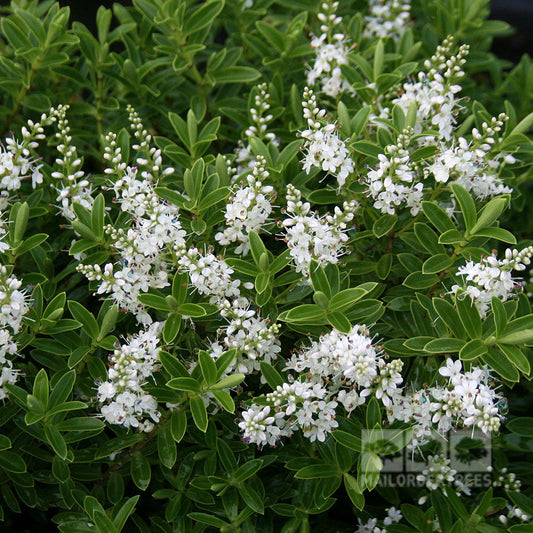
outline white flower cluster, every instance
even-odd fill
[[[482,133],[475,128],[472,132],[473,142],[469,144],[465,138],[460,137],[449,145],[440,141],[433,163],[424,170],[426,176],[432,175],[436,182],[445,183],[452,180],[462,186],[478,200],[482,201],[490,197],[502,194],[512,193],[512,188],[505,186],[499,174],[505,163],[513,164],[516,160],[511,154],[499,153],[492,157],[491,150],[494,143],[499,139],[495,138],[496,134],[501,131],[504,122],[509,119],[504,113],[492,118],[490,125],[486,122],[482,124]]]
[[[337,16],[336,12],[340,2],[328,0],[322,3],[318,18],[321,23],[320,29],[321,35],[317,37],[312,34],[311,46],[316,52],[316,57],[313,67],[307,71],[307,82],[309,86],[314,86],[319,81],[323,93],[334,98],[347,91],[354,95],[354,90],[342,76],[341,65],[347,65],[349,49],[345,35],[337,29],[342,21],[342,17]]]
[[[369,171],[363,181],[367,186],[367,195],[372,198],[374,208],[385,214],[395,214],[397,208],[405,206],[410,208],[410,212],[414,217],[420,210],[423,197],[423,184],[417,181],[418,175],[414,166],[411,161],[408,149],[411,140],[412,130],[406,130],[398,136],[396,144],[386,146],[385,150],[386,154],[378,154],[379,163],[378,167]]]
[[[101,406],[100,411],[107,422],[111,424],[120,424],[127,428],[131,427],[148,432],[153,429],[153,423],[159,422],[160,414],[157,408],[157,400],[152,396],[144,391],[142,387],[158,367],[159,361],[158,335],[161,329],[162,324],[154,322],[147,331],[141,331],[130,339],[127,343],[116,349],[110,357],[110,367],[108,371],[108,380],[98,385],[98,401],[106,404]]]
[[[363,32],[363,36],[369,37],[386,38],[392,38],[397,41],[399,40],[405,31],[410,18],[410,8],[411,10],[410,0],[370,0],[369,5],[369,15],[365,16],[365,24]]]
[[[225,217],[227,225],[223,232],[215,233],[215,238],[222,246],[237,242],[241,243],[235,249],[236,254],[247,255],[250,248],[248,235],[249,231],[258,231],[266,222],[272,211],[271,203],[275,196],[274,188],[269,185],[263,185],[262,180],[267,179],[269,174],[266,170],[266,162],[263,156],[257,156],[252,174],[246,177],[247,186],[243,186],[233,191],[226,206]]]
[[[358,521],[358,528],[354,533],[387,533],[386,529],[377,526],[378,519],[374,517],[370,519],[363,523],[360,518]],[[400,510],[393,507],[390,508],[386,509],[387,515],[383,520],[384,527],[401,521],[403,516]]]
[[[471,371],[461,372],[462,366],[461,361],[454,361],[448,358],[446,362],[439,370],[441,376],[448,378],[448,383],[444,386],[438,385],[411,392],[407,391],[391,396],[392,403],[387,410],[389,423],[397,420],[408,423],[413,423],[414,437],[409,446],[415,447],[423,444],[428,441],[434,428],[440,433],[444,433],[457,426],[479,428],[485,433],[498,430],[501,424],[502,416],[499,411],[498,403],[501,398],[490,385],[492,379],[486,366],[482,367],[472,367]]]
[[[243,420],[238,424],[243,433],[243,440],[248,443],[254,443],[260,446],[268,444],[275,445],[279,439],[285,436],[289,437],[299,428],[312,443],[316,440],[323,442],[328,434],[338,426],[335,417],[337,402],[330,399],[327,389],[318,384],[298,381],[290,384],[286,383],[277,387],[275,391],[266,395],[265,399],[273,407],[254,404],[247,410],[242,413]],[[270,415],[271,409],[274,414]]]
[[[52,108],[50,116],[42,114],[38,123],[28,119],[27,126],[22,127],[21,131],[22,137],[22,141],[18,141],[12,137],[5,138],[4,143],[0,143],[0,210],[6,208],[1,205],[9,198],[5,191],[17,191],[21,186],[21,180],[31,176],[33,189],[38,184],[42,183],[43,177],[40,171],[42,164],[36,164],[36,159],[31,158],[31,151],[38,147],[38,141],[45,139],[44,130],[44,126],[48,126],[56,120]]]
[[[324,335],[317,341],[313,341],[309,347],[296,353],[288,360],[286,368],[308,376],[309,380],[325,385],[330,393],[337,394],[338,400],[349,413],[356,407],[365,403],[367,397],[373,392],[386,405],[390,405],[390,397],[397,393],[397,387],[403,380],[400,372],[403,366],[402,360],[394,360],[389,363],[385,361],[372,344],[368,329],[362,325],[355,325],[349,334],[343,334],[334,329],[329,333]]]
[[[512,270],[521,271],[526,270],[526,265],[530,265],[533,254],[533,245],[520,251],[513,249],[506,249],[504,259],[500,260],[493,254],[483,258],[478,264],[471,261],[458,268],[457,275],[465,276],[463,285],[453,285],[450,291],[458,297],[469,296],[483,318],[485,318],[493,296],[505,301],[512,295],[513,290],[520,284],[512,278]]]
[[[453,487],[458,495],[462,493],[470,496],[470,489],[457,476],[457,471],[450,466],[451,460],[444,456],[437,454],[426,457],[428,466],[415,478],[420,482],[430,491],[436,490],[443,487],[443,485],[449,485]]]
[[[261,318],[256,311],[250,308],[250,302],[243,297],[235,299],[231,304],[228,299],[220,302],[221,315],[229,321],[229,326],[218,329],[219,340],[211,345],[211,355],[216,359],[225,349],[237,349],[237,356],[227,369],[226,373],[234,372],[249,374],[260,369],[260,361],[272,363],[281,350],[280,343],[277,336],[279,332],[279,326],[275,324],[270,325],[268,319]]]
[[[137,157],[136,161],[139,167],[132,168],[123,161],[120,147],[117,146],[117,135],[112,133],[106,134],[106,145],[104,157],[111,166],[104,171],[109,176],[119,177],[107,188],[113,190],[122,211],[131,215],[131,227],[117,229],[110,225],[106,227],[106,232],[110,235],[111,245],[119,259],[117,264],[107,263],[103,269],[98,265],[79,265],[77,269],[89,279],[100,282],[96,294],[111,293],[114,302],[122,308],[136,315],[137,320],[145,325],[151,324],[152,320],[145,307],[138,300],[138,296],[151,288],[162,288],[168,286],[166,265],[163,254],[177,246],[184,246],[186,233],[182,228],[179,219],[179,211],[177,207],[162,200],[155,194],[153,183],[157,183],[158,178],[173,173],[174,169],[170,167],[163,170],[161,152],[150,146],[151,137],[144,127],[138,115],[132,107],[128,106],[130,122],[137,142],[133,147],[138,152],[142,152],[145,157]]]
[[[455,79],[464,76],[463,66],[466,61],[465,57],[469,49],[468,45],[462,45],[456,55],[450,54],[454,44],[453,37],[447,37],[438,48],[430,60],[426,60],[424,64],[428,71],[418,73],[418,82],[411,82],[403,84],[400,96],[391,102],[400,106],[406,115],[413,104],[417,106],[417,117],[415,129],[416,135],[425,129],[433,129],[437,127],[441,137],[446,140],[451,140],[453,128],[456,123],[455,115],[458,109],[458,103],[454,95],[461,91],[461,86],[453,83]]]
[[[0,264],[0,380],[0,400],[6,398],[6,392],[3,385],[7,383],[15,383],[18,373],[13,367],[12,361],[6,357],[17,353],[17,345],[13,337],[14,334],[18,333],[22,323],[22,319],[29,309],[24,293],[19,290],[23,283],[14,276],[9,274],[6,266]]]
[[[245,441],[255,443],[261,446],[266,444],[273,445],[282,437],[291,435],[299,429],[312,441],[324,441],[328,433],[337,427],[335,410],[340,402],[348,412],[363,404],[371,393],[375,393],[386,406],[391,404],[389,397],[397,393],[397,387],[402,381],[401,373],[402,363],[399,359],[387,364],[373,346],[367,328],[361,325],[355,325],[349,334],[343,334],[334,329],[294,355],[287,362],[286,370],[294,370],[300,374],[299,379],[284,384],[264,397],[264,402],[253,404],[242,414],[243,419],[239,424]]]
[[[183,244],[174,246],[174,250],[178,259],[178,269],[182,272],[188,272],[190,283],[200,294],[210,296],[210,302],[215,304],[222,302],[226,299],[240,296],[240,289],[239,291],[240,280],[232,280],[230,275],[234,272],[222,258],[218,258],[210,252],[204,255],[195,247],[187,248]]]
[[[0,201],[0,253],[6,252],[10,247],[8,243],[2,240],[7,236],[8,232],[7,227],[7,223],[2,219],[3,212],[5,208]],[[0,199],[1,201],[1,196]]]
[[[60,155],[55,161],[56,166],[62,170],[56,170],[51,173],[51,177],[60,181],[60,187],[55,187],[59,194],[56,199],[59,203],[60,212],[67,220],[72,221],[77,218],[73,208],[73,204],[77,203],[90,210],[92,207],[94,200],[92,196],[92,184],[85,176],[84,172],[81,168],[84,160],[78,156],[76,148],[72,143],[72,137],[70,134],[70,128],[66,114],[69,108],[69,105],[60,105],[55,109],[50,111],[57,120],[57,131],[55,135],[59,142],[56,148]]]
[[[283,220],[282,225],[285,230],[285,239],[297,271],[308,277],[311,260],[316,260],[321,267],[329,263],[336,264],[339,257],[345,252],[345,243],[349,240],[346,232],[348,223],[353,220],[354,214],[359,206],[355,201],[344,202],[342,211],[337,205],[333,215],[327,214],[322,217],[311,211],[310,203],[301,201],[301,192],[290,184],[287,187],[287,206],[286,211],[289,218]]]
[[[277,146],[279,145],[279,141],[273,132],[268,132],[268,125],[274,118],[270,111],[270,95],[268,92],[266,83],[261,83],[252,92],[254,102],[254,106],[249,109],[250,118],[252,123],[244,132],[246,138],[256,137],[265,142],[270,142]],[[236,171],[236,176],[239,176],[245,172],[254,168],[256,158],[254,157],[250,143],[239,140],[238,146],[235,150],[236,156],[235,161],[238,165]]]
[[[312,167],[316,167],[336,177],[339,189],[343,187],[348,176],[354,172],[354,163],[350,156],[345,141],[339,138],[336,126],[327,122],[326,117],[326,110],[317,108],[316,97],[311,89],[305,88],[302,105],[304,118],[307,122],[307,129],[299,133],[304,140],[302,148],[305,154],[303,161],[303,168],[309,174]]]
[[[506,507],[507,515],[502,514],[498,517],[500,522],[506,525],[510,521],[514,519],[518,519],[522,523],[526,522],[530,524],[533,517],[524,512],[523,510],[516,506],[512,506],[508,504]]]

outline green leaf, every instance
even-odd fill
[[[464,298],[456,298],[456,308],[459,314],[460,319],[462,322],[465,329],[472,338],[480,338],[482,331],[482,324],[480,315],[476,307],[469,296],[465,296]]]
[[[168,312],[173,310],[171,306],[168,301],[164,297],[152,294],[142,294],[137,297],[137,299],[140,303],[149,307],[155,309]]]
[[[94,340],[98,339],[99,335],[99,327],[97,322],[93,315],[82,305],[78,302],[73,300],[68,300],[68,306],[70,311],[74,319],[82,323],[82,329]]]
[[[45,435],[48,442],[56,454],[62,459],[66,459],[67,455],[67,447],[65,441],[60,432],[56,428],[49,425],[44,425],[44,431]]]
[[[131,516],[135,509],[135,505],[136,505],[141,495],[137,495],[128,499],[124,502],[120,508],[116,513],[114,517],[113,522],[118,531],[122,531],[127,520],[129,516]]]
[[[457,338],[464,339],[467,337],[465,328],[464,327],[455,308],[447,301],[441,298],[433,298],[432,303],[440,318]]]
[[[354,477],[347,473],[344,473],[343,476],[345,489],[350,499],[355,506],[361,511],[364,507],[365,499],[360,489],[357,481]]]
[[[217,370],[215,362],[208,352],[201,350],[198,357],[202,375],[207,386],[214,384],[217,378]]]
[[[264,514],[264,506],[263,502],[261,498],[257,493],[250,485],[243,484],[238,486],[238,490],[246,505],[256,513]]]
[[[48,376],[45,369],[41,369],[36,376],[34,381],[32,394],[39,400],[43,406],[45,410],[48,404],[49,389],[49,385]]]
[[[461,186],[456,183],[452,183],[450,187],[461,208],[467,231],[471,233],[477,222],[477,215],[474,201],[469,193]]]
[[[11,451],[0,451],[0,468],[12,473],[19,474],[26,472],[26,464],[22,457],[16,453]]]
[[[12,444],[10,440],[7,436],[3,435],[0,435],[0,451],[3,451],[7,449],[11,448]]]
[[[519,382],[520,378],[520,374],[514,365],[510,365],[507,361],[507,359],[502,357],[500,351],[490,350],[489,348],[488,353],[482,356],[482,360],[501,376],[502,378],[512,382]]]
[[[321,479],[339,476],[339,472],[334,465],[328,464],[316,464],[314,465],[310,465],[302,468],[297,471],[294,476],[297,479]]]
[[[510,345],[497,345],[500,349],[505,355],[510,362],[522,373],[527,376],[529,375],[531,370],[529,361],[527,357],[523,352],[518,346]]]
[[[474,360],[488,353],[488,347],[479,339],[473,339],[465,344],[459,351],[459,357],[461,360],[470,361]]]
[[[66,432],[73,431],[91,431],[102,430],[105,428],[105,424],[103,420],[97,418],[81,417],[73,417],[56,424],[56,428],[61,431]]]
[[[389,214],[384,214],[378,219],[374,223],[372,229],[374,235],[378,238],[382,237],[390,232],[394,227],[398,220],[398,216]]]
[[[334,430],[332,433],[333,438],[340,444],[350,449],[358,452],[362,452],[362,445],[361,438],[344,431],[340,430]]]
[[[464,242],[464,236],[456,229],[450,229],[440,235],[438,239],[438,244],[456,244]]]
[[[460,339],[448,338],[441,339],[435,339],[431,341],[424,346],[424,351],[434,353],[451,353],[458,352],[465,346],[465,341]]]
[[[175,357],[166,351],[160,350],[159,353],[159,358],[165,369],[171,376],[176,377],[191,377],[186,367]]]
[[[264,461],[261,459],[253,459],[248,461],[239,467],[232,475],[233,481],[237,483],[241,483],[250,478],[257,472],[262,468]]]
[[[262,375],[265,379],[267,383],[271,388],[272,390],[276,390],[277,387],[283,385],[284,381],[282,377],[279,373],[272,365],[268,363],[263,361],[264,362],[260,362],[260,368]]]
[[[235,409],[235,404],[230,394],[223,390],[211,390],[211,391],[216,400],[225,411],[230,413],[234,413]]]
[[[206,309],[202,305],[198,304],[190,303],[182,303],[178,308],[178,313],[182,316],[193,318],[200,318],[207,315]]]
[[[533,437],[533,418],[525,417],[517,417],[507,422],[506,427],[512,432],[519,435],[527,437]]]
[[[413,272],[404,280],[403,285],[412,289],[424,289],[429,288],[439,283],[439,277],[433,274],[424,274],[421,272]]]
[[[134,483],[140,490],[144,491],[149,486],[151,478],[151,468],[149,463],[145,456],[139,451],[133,454],[131,458],[130,467],[130,474],[132,479]]]
[[[201,394],[202,390],[200,383],[192,377],[178,377],[171,380],[167,382],[167,386],[174,389],[186,392]]]
[[[502,228],[496,227],[491,227],[476,231],[475,236],[478,237],[484,237],[501,241],[510,244],[516,244],[516,239],[513,234],[506,230]]]
[[[507,318],[507,314],[504,306],[501,300],[497,297],[493,295],[491,302],[491,307],[493,315],[496,330],[495,333],[496,337],[500,337],[506,329],[508,319]]]
[[[254,231],[250,231],[248,235],[249,237],[250,248],[253,259],[256,265],[260,266],[261,258],[262,254],[268,254],[265,246],[258,234]]]
[[[327,316],[327,320],[331,326],[332,326],[337,330],[342,333],[349,334],[352,328],[351,323],[345,315],[339,312],[330,312]]]
[[[239,259],[233,258],[226,258],[226,263],[237,272],[255,277],[259,272],[258,267],[253,263]]]
[[[207,414],[206,407],[202,398],[198,396],[193,396],[190,400],[190,406],[193,420],[198,429],[199,429],[203,432],[207,431],[208,419]]]
[[[480,230],[487,228],[493,224],[508,207],[510,202],[510,195],[502,195],[504,196],[499,196],[492,199],[482,208],[478,215],[478,220],[472,228],[471,233],[476,234]]]
[[[170,424],[167,423],[160,427],[157,436],[157,441],[158,455],[161,462],[165,467],[171,469],[174,465],[177,459],[177,449],[175,440],[172,433]]]
[[[383,149],[378,145],[374,143],[367,141],[357,141],[350,144],[350,148],[352,148],[355,152],[370,156],[376,158],[383,153]]]
[[[212,24],[221,11],[224,6],[224,0],[213,0],[202,5],[192,13],[185,18],[185,24],[183,28],[183,34],[186,36],[191,34],[203,28]]]
[[[176,442],[180,442],[185,434],[187,427],[187,416],[185,411],[176,409],[172,412],[171,419],[171,424],[170,422],[171,432],[173,437]]]
[[[393,253],[388,253],[381,256],[377,263],[376,268],[376,274],[380,279],[385,280],[388,276],[390,272],[392,266],[393,258]]]
[[[232,527],[231,525],[216,516],[205,513],[199,512],[193,512],[186,515],[193,521],[209,525],[218,528],[222,531]]]
[[[331,298],[332,294],[331,286],[329,282],[328,278],[323,268],[319,266],[316,261],[312,260],[310,266],[310,275],[312,286],[315,291],[321,291],[329,299]]]
[[[429,253],[433,255],[444,254],[445,250],[443,246],[439,243],[439,239],[436,233],[426,224],[421,222],[414,223],[414,232],[421,246]]]
[[[260,78],[261,74],[259,71],[252,67],[240,66],[233,66],[231,67],[226,67],[215,72],[211,73],[217,83],[250,83]]]
[[[439,273],[448,269],[454,264],[454,260],[446,254],[436,254],[425,261],[422,267],[422,272],[425,274],[434,274]]]
[[[100,193],[95,199],[91,211],[91,226],[92,230],[97,237],[101,239],[104,233],[105,202],[104,196]]]
[[[326,323],[326,311],[317,305],[309,304],[305,304],[293,308],[280,314],[278,317],[278,321],[284,321],[290,323],[308,325],[321,325]]]
[[[239,373],[235,373],[227,376],[223,378],[219,381],[209,387],[209,390],[213,391],[222,389],[227,388],[232,388],[240,384],[245,378],[244,374]]]
[[[329,308],[330,311],[344,312],[354,305],[357,301],[370,292],[378,285],[372,282],[360,285],[357,287],[346,289],[339,292],[332,297],[330,301]]]
[[[110,533],[119,533],[119,530],[115,526],[111,520],[104,512],[98,510],[93,513],[93,520],[98,529],[103,532]]]
[[[533,500],[524,494],[519,492],[505,491],[513,503],[518,507],[525,513],[530,516],[533,516]]]
[[[454,224],[444,209],[434,202],[426,201],[422,201],[422,209],[425,215],[428,219],[433,225],[440,233],[444,233],[450,230],[457,230]]]
[[[21,256],[27,252],[35,248],[41,244],[48,239],[49,235],[42,233],[38,233],[40,234],[35,234],[29,237],[16,247],[15,252],[17,256]]]
[[[513,320],[508,323],[503,336],[498,336],[496,341],[500,344],[527,344],[533,342],[533,313]]]
[[[47,412],[47,416],[50,417],[56,414],[71,411],[83,409],[87,408],[87,404],[83,402],[79,401],[69,401],[67,402],[63,402],[58,404]]]

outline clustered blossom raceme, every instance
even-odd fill
[[[225,217],[227,226],[224,231],[215,234],[215,239],[222,245],[227,245],[234,242],[242,243],[235,248],[235,253],[246,255],[250,248],[248,235],[249,231],[258,231],[266,222],[272,211],[272,202],[275,195],[274,187],[263,184],[261,180],[267,179],[270,175],[266,170],[266,161],[262,156],[258,156],[252,174],[246,177],[247,186],[243,186],[233,191],[226,206]]]
[[[302,162],[304,170],[309,174],[312,167],[316,167],[336,177],[339,189],[343,187],[349,175],[354,172],[354,163],[349,155],[349,151],[344,140],[340,139],[335,124],[328,123],[326,119],[326,110],[317,107],[316,97],[310,89],[305,88],[302,102],[304,119],[307,123],[307,129],[299,133],[304,140],[302,151],[306,154]]]
[[[455,427],[472,427],[473,430],[477,428],[486,433],[498,430],[503,417],[497,405],[501,398],[491,386],[492,378],[487,367],[472,367],[470,371],[462,372],[462,362],[447,359],[446,364],[439,369],[440,375],[448,379],[446,384],[413,391],[405,390],[392,396],[392,402],[387,411],[389,422],[397,420],[413,424],[414,437],[410,444],[412,448],[430,441],[433,430],[443,434]]]
[[[424,64],[428,71],[419,73],[417,82],[410,82],[403,84],[400,96],[391,102],[400,106],[406,115],[413,104],[416,105],[417,115],[415,130],[417,134],[426,129],[438,129],[442,138],[449,141],[452,136],[459,104],[455,96],[461,89],[460,85],[454,84],[455,80],[465,75],[462,67],[466,61],[465,57],[468,53],[469,47],[463,44],[456,55],[450,54],[454,44],[453,37],[449,37],[439,46],[430,60],[426,60]]]
[[[358,205],[355,201],[343,203],[343,210],[336,206],[334,215],[328,214],[322,217],[311,211],[310,203],[301,201],[301,192],[290,184],[287,187],[287,203],[286,212],[289,217],[282,222],[285,232],[286,241],[295,265],[296,271],[308,277],[311,261],[315,260],[321,266],[338,263],[338,259],[345,251],[345,245],[348,240],[346,232],[349,222],[353,220]]]
[[[402,382],[401,374],[402,362],[398,360],[387,363],[374,347],[365,326],[355,325],[349,334],[343,334],[334,329],[294,355],[287,362],[286,370],[295,370],[300,378],[279,386],[263,398],[266,404],[253,404],[242,414],[243,419],[239,424],[245,441],[261,445],[274,445],[281,437],[289,437],[299,429],[311,441],[324,441],[328,433],[338,426],[335,419],[337,405],[341,403],[348,413],[365,402],[367,397],[373,393],[386,405],[390,405],[389,397],[396,394],[398,385]]]
[[[412,130],[405,130],[398,138],[396,144],[386,146],[385,150],[386,154],[378,154],[379,163],[378,167],[369,171],[363,181],[368,186],[367,193],[373,201],[373,207],[385,214],[394,214],[399,207],[409,207],[411,215],[415,216],[420,210],[424,187],[422,183],[418,181],[418,175],[416,169],[412,163],[408,149],[411,142]]]
[[[15,355],[17,352],[17,344],[13,337],[19,330],[22,324],[23,316],[27,313],[29,309],[24,292],[19,290],[23,283],[14,276],[9,274],[6,266],[0,264],[0,380],[0,399],[4,399],[7,395],[3,384],[10,383],[15,383],[18,373],[13,367],[13,362],[6,356]]]
[[[505,302],[512,296],[514,290],[521,285],[512,277],[512,270],[523,271],[530,264],[533,253],[533,245],[520,251],[513,249],[506,249],[504,260],[498,259],[495,253],[482,259],[477,263],[470,261],[457,269],[457,275],[465,277],[463,285],[454,284],[450,291],[459,298],[469,297],[475,305],[483,319],[486,315],[490,306],[492,298],[496,297]]]
[[[451,460],[444,456],[437,454],[427,456],[427,467],[416,477],[417,481],[424,484],[425,488],[429,491],[440,489],[445,485],[452,486],[459,497],[462,493],[470,495],[470,489],[457,476],[457,471],[450,466]]]
[[[307,82],[310,87],[320,83],[322,93],[335,98],[345,92],[355,93],[350,85],[342,76],[341,65],[348,64],[348,54],[350,49],[347,44],[346,35],[336,28],[342,23],[342,18],[336,14],[339,5],[338,1],[328,1],[321,4],[322,11],[317,15],[321,24],[320,29],[321,33],[319,37],[312,35],[311,46],[316,52],[316,58],[312,68],[307,71]]]
[[[98,265],[81,265],[77,268],[89,279],[99,282],[97,294],[111,293],[112,300],[122,308],[135,314],[139,322],[148,325],[152,320],[145,308],[138,300],[139,295],[148,291],[150,287],[163,288],[169,285],[167,269],[164,254],[175,247],[184,245],[186,232],[181,228],[178,208],[160,199],[153,190],[154,185],[159,177],[169,175],[175,170],[170,167],[162,170],[161,151],[149,146],[151,137],[144,128],[136,112],[129,107],[131,126],[138,143],[133,147],[145,157],[137,157],[138,167],[132,168],[124,164],[120,150],[116,145],[116,135],[108,134],[107,160],[112,164],[106,173],[110,176],[114,175],[119,177],[108,188],[113,190],[122,212],[128,213],[131,217],[131,227],[117,229],[110,225],[105,228],[111,239],[111,244],[119,258],[116,264],[108,263],[102,268]]]
[[[273,121],[274,117],[270,110],[271,106],[270,101],[270,97],[266,83],[262,83],[255,88],[252,92],[254,101],[253,107],[249,109],[250,116],[252,123],[244,132],[248,142],[239,140],[238,146],[235,150],[237,167],[235,177],[242,175],[245,172],[254,168],[256,158],[253,154],[249,139],[254,136],[265,142],[270,142],[277,146],[279,145],[279,141],[273,132],[268,131],[268,124]]]
[[[411,7],[410,0],[370,0],[369,5],[369,15],[365,15],[365,23],[363,35],[368,37],[387,38],[392,38],[397,41],[401,38],[406,29],[411,16],[410,11]]]
[[[493,196],[512,193],[512,188],[504,185],[502,179],[499,175],[505,164],[513,164],[516,160],[513,155],[500,152],[493,154],[492,147],[499,139],[495,137],[501,130],[508,117],[503,113],[496,117],[492,117],[490,125],[486,122],[482,124],[482,133],[475,128],[472,131],[473,142],[469,143],[464,137],[459,137],[450,144],[440,142],[433,163],[424,169],[426,177],[431,174],[437,183],[446,183],[452,180],[463,187],[481,201]]]
[[[143,386],[159,366],[159,356],[158,337],[162,324],[155,322],[145,331],[141,331],[129,339],[128,343],[118,347],[110,357],[110,367],[108,371],[108,380],[98,386],[98,401],[104,404],[100,409],[102,415],[108,423],[122,425],[127,428],[136,428],[140,431],[151,431],[153,424],[159,422],[160,413],[157,409],[157,400],[143,390]]]
[[[377,526],[378,520],[377,518],[372,518],[363,523],[360,518],[358,521],[358,528],[354,533],[387,533],[386,528],[382,528]],[[400,522],[402,520],[403,516],[400,510],[399,510],[394,507],[386,509],[387,515],[383,520],[383,525],[386,526],[396,523]]]
[[[227,264],[222,258],[217,258],[214,254],[210,252],[203,254],[195,247],[187,248],[183,245],[175,245],[174,251],[178,259],[178,268],[180,272],[188,272],[191,285],[200,295],[210,296],[210,303],[218,303],[223,302],[227,299],[240,296],[240,289],[239,291],[240,279],[232,280],[231,275],[234,271]]]
[[[226,349],[237,349],[237,355],[228,368],[225,373],[234,372],[248,374],[259,370],[261,361],[272,363],[281,349],[278,338],[279,328],[278,324],[269,324],[268,320],[261,318],[255,310],[251,309],[249,301],[241,297],[232,301],[226,300],[220,302],[221,315],[229,321],[229,325],[218,330],[219,340],[211,345],[211,354],[215,359]]]
[[[60,186],[56,188],[58,192],[57,199],[62,216],[71,221],[77,219],[74,209],[73,204],[79,204],[90,211],[94,200],[92,196],[93,191],[91,182],[85,177],[85,173],[82,169],[83,159],[78,156],[76,147],[72,143],[72,137],[68,120],[65,116],[70,106],[66,105],[61,105],[51,112],[57,120],[57,131],[55,135],[59,142],[56,148],[60,155],[55,161],[56,168],[61,169],[52,171],[51,176],[60,182]]]
[[[40,170],[43,164],[36,164],[37,159],[32,158],[32,153],[38,146],[38,141],[45,140],[44,127],[53,123],[56,119],[53,107],[49,115],[42,114],[38,123],[28,119],[27,125],[21,128],[22,141],[18,141],[13,137],[9,137],[5,138],[4,143],[0,143],[0,210],[5,209],[5,204],[9,196],[9,191],[16,191],[20,189],[22,180],[31,176],[33,189],[43,182],[43,176]]]

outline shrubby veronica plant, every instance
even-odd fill
[[[11,531],[32,517],[34,529],[50,523],[63,532],[397,532],[531,532],[532,419],[520,415],[530,406],[533,323],[527,273],[533,252],[528,214],[533,144],[527,134],[533,124],[530,59],[526,56],[514,70],[489,52],[493,37],[507,33],[506,24],[488,20],[488,0],[275,2],[271,0],[133,0],[133,5],[98,9],[96,36],[51,0],[12,0],[0,23],[0,393],[0,515]],[[421,465],[409,486],[385,487],[381,471],[391,458],[404,453]],[[466,467],[490,448],[493,463],[477,477],[465,475],[446,453],[447,441],[460,429],[468,435],[454,451]]]

